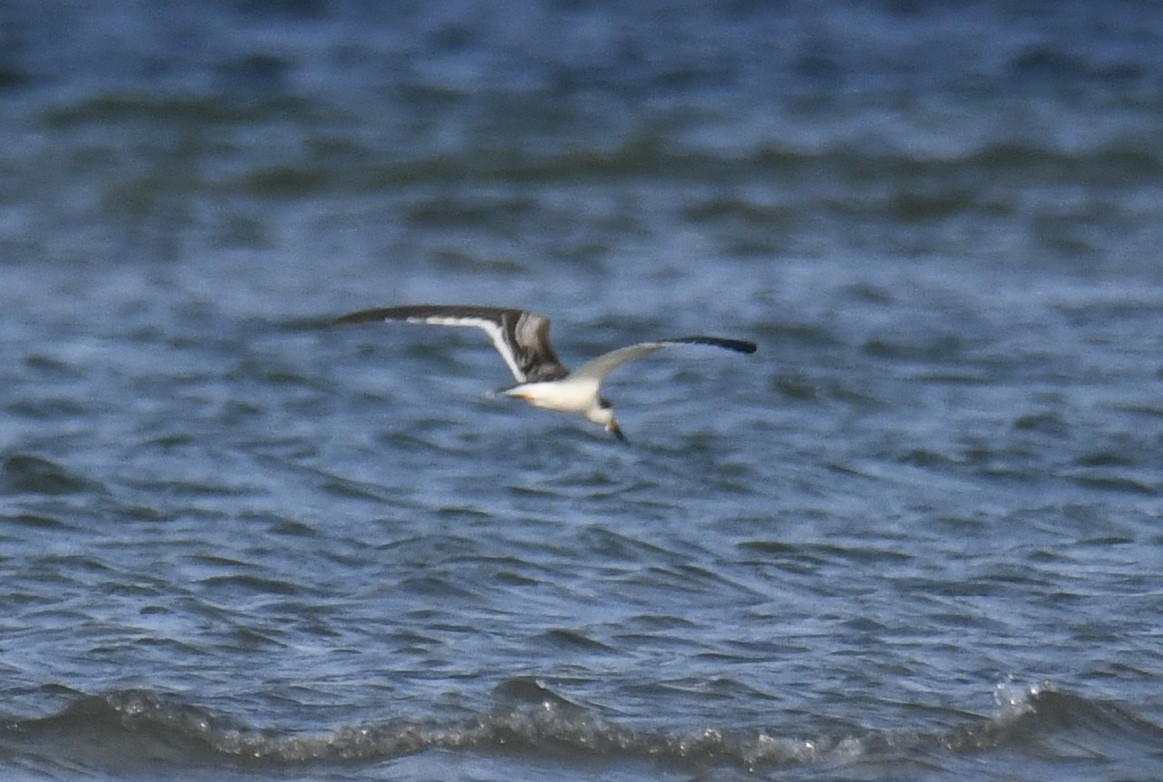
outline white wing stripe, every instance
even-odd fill
[[[504,330],[498,322],[484,318],[448,316],[414,316],[406,319],[407,322],[458,327],[472,327],[481,329],[488,334],[496,350],[501,356],[518,382],[524,382],[525,378],[517,365],[513,350],[506,340]]]

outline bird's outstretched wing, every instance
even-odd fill
[[[587,362],[571,373],[571,377],[592,379],[600,384],[609,373],[624,363],[649,354],[663,348],[686,344],[701,344],[723,348],[742,353],[754,353],[757,348],[754,343],[742,340],[709,336],[689,336],[638,343],[605,353]]]
[[[337,325],[390,321],[398,321],[459,327],[475,327],[485,331],[514,376],[519,383],[560,379],[569,373],[552,349],[549,336],[550,319],[536,313],[513,309],[479,306],[437,305],[411,305],[363,310],[345,315],[333,322]]]

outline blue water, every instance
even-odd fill
[[[611,779],[1158,779],[1163,769],[1163,266],[1163,6],[1147,3],[666,3],[12,2],[0,6],[0,647],[0,777],[7,779]],[[438,302],[522,306],[551,316],[556,349],[568,366],[629,342],[704,332],[756,341],[754,356],[691,347],[659,353],[617,371],[606,386],[630,446],[585,421],[487,395],[512,380],[481,332],[401,325],[331,328],[333,317],[365,307]]]

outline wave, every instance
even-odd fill
[[[749,773],[818,765],[829,769],[872,764],[881,769],[954,766],[958,759],[1014,750],[1042,761],[1075,758],[1084,746],[1089,760],[1158,759],[1163,750],[1163,728],[1116,704],[1044,687],[1023,689],[1005,698],[997,714],[938,732],[883,731],[809,738],[778,736],[769,731],[711,727],[686,733],[635,729],[612,723],[552,692],[537,680],[510,680],[500,688],[508,707],[454,723],[394,719],[372,724],[344,726],[316,735],[250,727],[149,689],[80,696],[55,715],[0,722],[0,771],[14,761],[21,768],[51,766],[117,774],[174,772],[185,769],[300,770],[335,764],[376,764],[431,752],[531,760],[571,768],[636,761],[689,773],[730,768]]]
[[[218,150],[203,146],[133,150],[141,166],[130,166],[120,174],[143,177],[163,162],[189,172],[182,187],[203,187],[215,195],[223,188],[264,198],[379,192],[405,187],[515,184],[523,185],[640,180],[675,180],[704,184],[773,181],[815,190],[823,180],[866,190],[901,185],[903,211],[912,207],[907,197],[924,198],[940,188],[939,210],[955,211],[966,195],[981,191],[985,199],[1005,199],[994,178],[1005,176],[1063,186],[1084,182],[1103,187],[1153,186],[1163,168],[1163,156],[1150,133],[1154,116],[1128,115],[1081,136],[1071,131],[1095,109],[1067,104],[1042,107],[1043,116],[988,102],[967,104],[956,120],[947,118],[945,104],[911,106],[898,114],[861,111],[859,106],[809,119],[757,117],[738,107],[745,99],[723,103],[708,99],[681,113],[644,114],[635,125],[616,134],[581,123],[568,110],[573,97],[549,91],[518,97],[490,93],[465,97],[466,109],[486,118],[463,128],[457,146],[391,142],[358,133],[336,135],[333,107],[321,99],[291,97],[239,101],[230,94],[172,94],[117,88],[76,96],[70,103],[44,105],[35,122],[55,133],[108,133],[111,146],[146,129],[157,134],[192,132],[211,138],[230,132],[232,140],[270,125],[293,125],[299,137],[292,156],[273,156],[268,147],[238,146],[234,166],[206,166],[205,159]],[[517,215],[536,206],[531,196],[502,196],[498,206]],[[821,197],[834,198],[845,190],[834,186],[821,191]],[[355,113],[346,122],[357,127],[371,120]],[[413,108],[426,117],[427,103],[421,98]],[[1031,123],[1056,130],[1031,133]],[[405,133],[401,128],[379,129],[379,133]],[[484,219],[471,209],[468,218]],[[983,187],[974,177],[993,182]],[[513,126],[511,116],[525,118]],[[770,129],[757,134],[756,124]]]

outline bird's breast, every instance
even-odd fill
[[[520,398],[537,407],[564,412],[584,412],[597,405],[598,383],[585,379],[576,380],[567,377],[563,380],[526,383],[504,391],[506,395]]]

